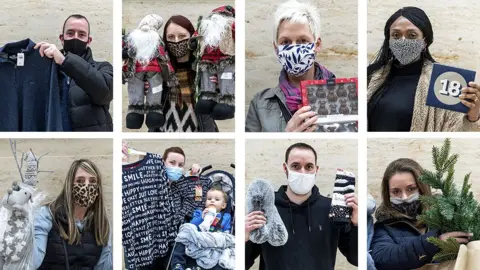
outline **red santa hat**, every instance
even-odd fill
[[[228,5],[226,5],[217,8],[213,10],[212,9],[212,14],[218,14],[235,18],[235,10],[232,6]]]

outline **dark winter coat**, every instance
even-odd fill
[[[109,112],[109,107],[113,97],[113,68],[111,64],[107,62],[97,62],[93,60],[92,52],[89,47],[86,53],[81,57],[71,53],[67,53],[64,61],[60,68],[69,78],[69,112],[71,123],[71,127],[73,131],[113,131],[112,117]]]
[[[433,257],[438,252],[437,247],[427,241],[428,237],[433,236],[438,237],[438,231],[427,229],[426,233],[422,233],[414,224],[415,220],[408,218],[393,210],[387,210],[382,204],[376,212],[377,221],[374,227],[374,233],[371,246],[372,250],[371,254],[376,266],[377,270],[402,270],[419,268],[431,262]]]

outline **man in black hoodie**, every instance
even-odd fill
[[[52,58],[58,64],[61,71],[67,76],[68,92],[68,113],[72,131],[113,131],[112,119],[108,109],[113,98],[113,68],[111,64],[107,62],[98,62],[94,61],[90,44],[92,41],[90,34],[90,26],[88,21],[84,16],[77,14],[69,16],[66,20],[63,27],[62,33],[59,37],[63,47],[62,51],[57,48],[54,44],[43,42],[38,43],[34,48],[39,48],[40,55]]]
[[[260,228],[265,224],[266,220],[262,212],[256,211],[248,214],[245,221],[246,261],[246,270],[254,264],[255,259],[260,255],[260,270],[333,270],[335,266],[337,247],[352,265],[358,265],[358,214],[357,199],[354,193],[345,195],[346,205],[352,207],[353,211],[350,224],[342,228],[337,228],[331,221],[328,216],[331,205],[331,199],[320,195],[319,190],[315,183],[315,175],[318,170],[317,161],[317,153],[309,144],[297,143],[288,148],[285,155],[285,163],[283,167],[287,177],[288,185],[281,186],[275,195],[275,205],[287,229],[289,236],[286,244],[279,247],[272,246],[267,242],[261,245],[252,243],[249,239],[251,230]]]

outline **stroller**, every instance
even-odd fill
[[[201,169],[200,175],[194,177],[204,177],[209,178],[212,182],[212,186],[218,185],[226,194],[228,198],[226,207],[224,211],[231,215],[231,234],[235,235],[235,180],[234,176],[230,173],[226,171],[220,170],[216,170],[210,171],[213,167],[209,165]],[[189,268],[193,270],[200,269],[197,265],[195,260],[191,258],[187,257],[185,269]],[[172,254],[170,255],[170,259],[167,266],[167,269],[173,269],[174,265],[171,265],[172,256],[177,245],[176,241],[172,248]],[[189,223],[191,219],[191,216],[185,216],[185,222]],[[229,165],[233,168],[235,168],[234,164]],[[203,198],[203,203],[205,202],[205,198]]]

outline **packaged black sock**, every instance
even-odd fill
[[[349,172],[339,169],[337,169],[336,177],[332,197],[332,202],[330,211],[329,216],[335,226],[339,227],[343,227],[350,224],[351,215],[354,210],[346,205],[344,195],[347,194],[354,193],[355,189],[355,176],[353,173]]]

